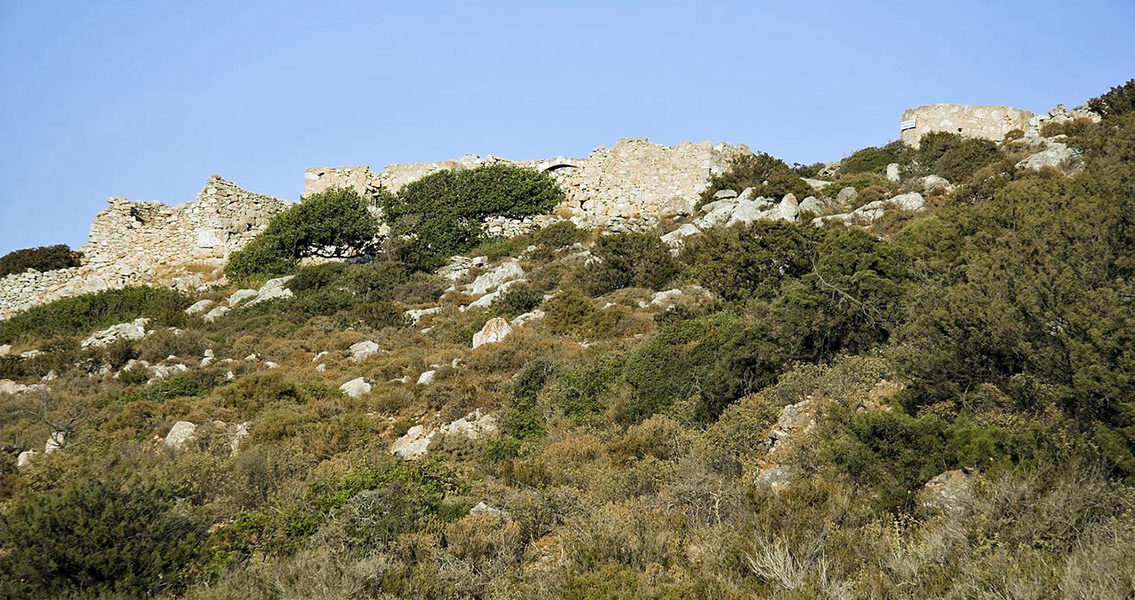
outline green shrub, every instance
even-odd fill
[[[812,193],[812,188],[783,161],[765,153],[742,155],[733,160],[728,171],[712,177],[709,186],[702,195],[702,204],[709,202],[718,191],[731,189],[739,193],[748,188],[754,188],[755,196],[778,198],[791,193],[802,199]]]
[[[529,282],[520,282],[509,286],[507,290],[498,296],[491,306],[492,310],[507,318],[511,318],[536,309],[543,301],[543,292]]]
[[[1107,92],[1098,97],[1089,100],[1087,107],[1106,118],[1112,118],[1135,110],[1135,79],[1131,79],[1121,85],[1113,87]]]
[[[203,547],[208,521],[179,505],[175,491],[144,477],[128,478],[105,476],[80,478],[59,489],[39,491],[18,495],[0,515],[0,545],[5,551],[0,554],[0,595],[11,598],[56,598],[75,590],[82,590],[93,594],[112,593],[138,597],[180,592],[188,582],[193,566]]]
[[[347,271],[347,277],[352,292],[358,297],[373,301],[378,300],[390,300],[396,288],[408,280],[408,274],[405,266],[399,263],[390,261],[376,261],[368,264],[354,266]]]
[[[72,251],[66,244],[17,250],[0,257],[0,277],[15,273],[21,273],[29,269],[33,269],[42,272],[65,268],[76,267],[81,265],[82,252]]]
[[[995,142],[944,132],[934,132],[923,135],[918,149],[915,153],[915,159],[919,167],[919,173],[939,175],[954,183],[965,183],[979,169],[998,160],[999,156]]]
[[[47,338],[59,336],[85,336],[114,324],[130,321],[140,317],[151,318],[150,326],[181,326],[186,322],[186,316],[183,311],[191,304],[191,300],[179,293],[170,289],[145,287],[130,287],[117,290],[110,290],[66,298],[31,308],[0,323],[0,343],[7,344],[21,338]]]
[[[906,160],[908,151],[905,145],[900,142],[896,141],[881,147],[870,147],[859,150],[841,161],[839,169],[841,175],[850,175],[862,173],[882,173],[887,165],[893,163],[901,163]]]
[[[517,166],[498,164],[467,170],[446,170],[426,176],[403,187],[397,195],[388,195],[382,199],[383,216],[390,226],[391,251],[402,261],[424,270],[433,270],[451,256],[468,252],[484,239],[484,219],[499,216],[515,218],[548,212],[564,199],[563,193],[550,175]]]
[[[351,189],[334,188],[305,198],[272,218],[267,228],[253,239],[246,247],[232,254],[225,268],[226,275],[235,281],[244,281],[257,276],[276,276],[289,274],[295,271],[300,259],[311,256],[334,257],[350,256],[364,251],[378,232],[378,220],[368,209],[368,202]]]
[[[370,302],[359,305],[353,310],[353,314],[366,326],[376,329],[380,329],[388,327],[403,327],[408,324],[408,320],[401,309],[394,302]]]
[[[727,301],[743,301],[752,298],[771,298],[777,294],[783,278],[797,277],[810,270],[814,247],[821,232],[812,226],[799,226],[774,222],[758,221],[753,224],[707,230],[704,235],[689,239],[680,256],[686,274]]]
[[[657,236],[646,233],[631,232],[600,237],[591,250],[594,260],[582,268],[577,277],[583,290],[591,295],[596,296],[627,287],[643,287],[651,289],[659,289],[669,282],[678,272],[677,265],[668,248]]]

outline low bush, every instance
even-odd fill
[[[678,273],[677,263],[670,254],[669,249],[657,236],[645,233],[631,232],[600,237],[591,250],[594,260],[582,268],[577,276],[581,289],[594,296],[629,287],[642,287],[650,289],[660,289]]]
[[[765,153],[741,155],[732,162],[728,171],[712,177],[708,188],[702,193],[701,204],[709,202],[718,191],[731,189],[739,193],[748,188],[753,188],[755,196],[778,198],[790,193],[801,199],[812,193],[812,188],[783,161]]]
[[[841,161],[839,171],[841,175],[851,175],[863,173],[882,173],[887,165],[893,163],[902,163],[907,162],[909,149],[898,140],[881,147],[870,147],[859,150]]]
[[[955,183],[966,183],[974,173],[983,167],[998,160],[1000,156],[995,143],[991,141],[944,132],[932,132],[922,136],[918,150],[914,152],[914,159],[918,166],[918,174],[927,175],[933,174],[941,176]]]
[[[72,251],[66,244],[17,250],[0,257],[0,277],[15,273],[21,273],[29,269],[33,269],[42,272],[65,268],[76,267],[81,265],[82,252]]]
[[[192,303],[187,297],[171,289],[144,287],[129,287],[116,290],[110,290],[66,298],[31,308],[0,323],[0,343],[7,344],[22,338],[38,338],[43,339],[59,336],[85,336],[114,324],[126,322],[142,317],[150,318],[150,327],[163,326],[182,326],[187,319],[183,311]]]
[[[1087,107],[1106,118],[1112,118],[1135,110],[1135,79],[1131,79],[1121,85],[1112,87],[1109,91],[1088,101]]]
[[[796,277],[810,270],[814,247],[821,232],[812,226],[798,226],[775,222],[757,221],[750,225],[711,229],[687,242],[680,256],[685,274],[727,301],[743,301],[752,298],[771,298],[777,294],[783,278]]]

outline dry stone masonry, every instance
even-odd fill
[[[904,144],[918,149],[920,138],[925,134],[933,132],[945,132],[998,141],[1003,140],[1010,131],[1019,130],[1023,133],[1027,130],[1034,115],[1028,111],[1006,106],[943,104],[934,104],[908,109],[902,113],[901,140]]]
[[[108,207],[98,214],[90,230],[89,240],[81,249],[84,255],[82,266],[41,273],[33,270],[0,278],[0,320],[42,303],[70,296],[139,284],[175,285],[193,287],[203,284],[207,273],[219,271],[230,253],[241,248],[266,227],[270,218],[288,206],[285,201],[243,190],[215,174],[193,201],[174,207],[158,202],[137,202],[115,197],[110,199]]]

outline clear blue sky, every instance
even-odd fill
[[[1134,1],[736,2],[599,1],[545,2],[419,2],[94,1],[0,0],[0,253],[35,245],[84,243],[90,222],[110,195],[175,204],[192,199],[213,172],[254,191],[297,200],[307,166],[442,160],[472,153],[528,158],[562,155],[583,156],[622,137],[646,137],[662,143],[709,140],[739,142],[799,163],[827,160],[896,138],[900,114],[905,107],[937,102],[1013,105],[1036,111],[1081,102],[1135,75],[1135,5]]]

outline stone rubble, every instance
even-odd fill
[[[472,348],[475,349],[483,345],[498,343],[504,340],[513,330],[508,321],[500,317],[494,317],[488,321],[480,331],[474,334],[472,341]]]

